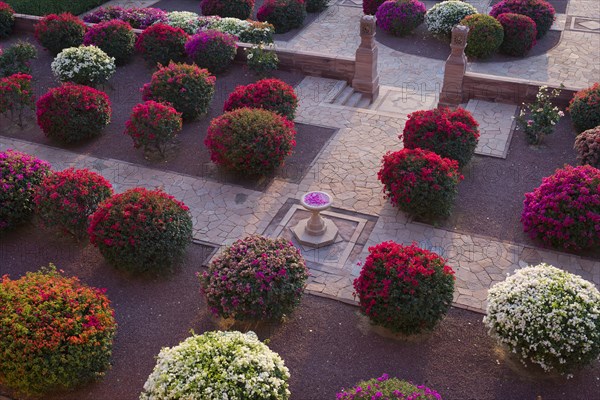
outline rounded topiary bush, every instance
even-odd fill
[[[9,4],[0,1],[0,38],[4,38],[9,36],[13,30],[15,18],[14,17],[15,12]]]
[[[165,65],[172,61],[179,62],[185,60],[185,44],[190,36],[180,28],[173,27],[162,23],[157,23],[145,29],[139,36],[135,44],[135,48],[149,64],[154,65],[158,64]]]
[[[245,20],[250,18],[255,4],[255,0],[202,0],[200,4],[202,14],[206,16],[215,15],[222,17],[231,17]]]
[[[419,148],[413,149],[404,148],[402,150],[385,154],[382,161],[382,167],[378,173],[378,179],[383,183],[385,196],[390,199],[391,203],[406,212],[414,216],[424,218],[432,218],[448,216],[458,190],[457,185],[463,178],[458,169],[458,162],[447,158],[443,158],[433,152]]]
[[[83,21],[90,23],[98,23],[113,20],[120,20],[128,23],[135,29],[145,29],[155,23],[167,21],[167,13],[161,9],[149,7],[140,8],[138,7],[130,7],[126,8],[119,6],[109,6],[107,7],[100,7],[94,11],[87,14],[83,17]]]
[[[528,16],[514,13],[504,13],[497,16],[496,18],[503,28],[504,32],[504,37],[499,50],[503,53],[508,55],[520,57],[525,55],[536,43],[537,30],[535,22]]]
[[[537,31],[536,39],[541,39],[550,30],[555,18],[555,10],[551,4],[543,0],[502,0],[493,6],[489,13],[492,17],[496,17],[504,13],[514,13],[528,16],[535,22]]]
[[[182,128],[182,114],[178,112],[168,104],[160,103],[151,100],[135,106],[130,117],[126,124],[125,134],[129,135],[133,140],[135,148],[143,147],[145,151],[155,150],[159,152],[161,156],[165,155],[166,146],[171,143],[177,134]]]
[[[421,24],[423,23],[426,11],[425,5],[417,0],[391,0],[385,2],[377,9],[376,16],[377,25],[386,32],[398,36],[403,36],[408,34]]]
[[[576,138],[574,147],[577,153],[577,159],[581,165],[589,165],[596,168],[600,168],[600,126],[587,130],[579,134]]]
[[[363,10],[364,14],[369,15],[375,15],[378,9],[386,0],[363,0],[362,5]]]
[[[82,283],[76,277],[68,278],[57,272],[54,265],[36,272],[29,272],[23,277],[14,281],[5,275],[0,284],[0,346],[3,350],[0,360],[0,380],[6,386],[24,394],[39,396],[52,391],[70,389],[101,376],[110,366],[113,339],[116,329],[114,314],[104,290],[90,287]]]
[[[457,161],[460,167],[466,166],[472,158],[479,139],[478,124],[474,119],[469,111],[461,108],[454,110],[446,108],[417,111],[409,114],[403,133],[399,136],[403,141],[405,148],[420,148],[433,151],[442,157],[449,158]]]
[[[193,35],[187,42],[185,46],[185,50],[188,57],[196,64],[200,67],[208,69],[212,73],[222,72],[227,69],[232,62],[237,52],[237,37],[229,34],[214,30],[206,30]]]
[[[272,239],[256,235],[241,239],[229,246],[216,258],[211,262],[208,268],[200,277],[201,291],[206,297],[208,306],[212,313],[223,318],[234,318],[238,320],[279,320],[284,316],[290,314],[299,304],[308,274],[303,257],[298,249],[291,243],[283,238]]]
[[[235,331],[228,332],[215,331],[191,336],[177,346],[162,349],[157,358],[157,364],[144,385],[144,390],[140,396],[140,400],[171,399],[198,399],[205,398],[207,393],[212,393],[219,398],[265,400],[287,400],[291,396],[288,388],[289,372],[281,358],[260,341],[254,332],[242,333]]]
[[[329,0],[305,0],[305,4],[306,10],[309,13],[314,13],[319,12],[327,8],[329,4]]]
[[[69,13],[63,13],[58,15],[52,14],[43,17],[35,26],[35,37],[41,45],[52,53],[57,54],[62,50],[66,48],[80,46],[83,42],[86,27],[80,19]]]
[[[167,19],[164,23],[173,27],[181,29],[190,35],[197,33],[200,29],[204,27],[204,23],[198,14],[193,12],[185,11],[173,11],[167,13]]]
[[[358,277],[354,281],[354,286],[362,313],[369,317],[373,324],[382,326],[394,332],[405,334],[413,334],[432,329],[444,317],[452,303],[454,287],[454,273],[451,267],[445,264],[445,260],[434,253],[418,247],[414,244],[406,246],[390,241],[369,248],[369,253]]]
[[[21,73],[17,73],[6,77],[0,77],[0,114],[17,123],[18,127],[23,127],[23,113],[26,108],[33,109],[35,102],[34,92],[31,86],[32,79],[31,75]]]
[[[110,20],[112,21],[102,22],[89,28],[85,34],[83,44],[97,46],[109,56],[114,57],[116,64],[122,64],[129,60],[133,53],[136,39],[135,34],[130,24],[126,22],[118,20]]]
[[[34,202],[37,216],[46,227],[56,227],[79,238],[86,237],[88,224],[88,218],[96,209],[99,203],[111,197],[113,193],[112,186],[109,181],[99,174],[85,169],[78,170],[71,168],[65,170],[52,173],[46,176],[35,192]]]
[[[306,9],[304,0],[265,0],[263,4],[257,11],[257,20],[263,22],[267,22],[273,25],[276,33],[284,33],[296,28],[301,27],[306,17]]]
[[[188,207],[171,196],[159,190],[149,190],[142,188],[134,188],[112,197],[101,203],[91,216],[88,231],[91,243],[95,245],[108,262],[119,268],[135,272],[154,270],[159,271],[168,270],[179,260],[192,237],[192,220]]]
[[[425,21],[428,31],[437,35],[449,37],[453,28],[457,25],[468,15],[477,14],[477,9],[472,5],[460,0],[448,0],[436,4],[428,10],[425,16]]]
[[[491,287],[488,292],[487,316],[483,320],[490,334],[517,356],[525,365],[532,364],[538,365],[546,372],[568,373],[595,361],[600,354],[600,294],[593,284],[578,276],[546,264],[541,264],[520,269],[513,275]]]
[[[205,69],[201,69],[196,65],[183,64],[170,62],[168,66],[160,66],[158,70],[152,75],[151,82],[144,85],[142,92],[144,101],[151,100],[168,103],[178,111],[182,113],[182,117],[188,120],[197,118],[207,113],[211,101],[214,94],[216,78]]]
[[[255,108],[260,108],[275,112],[293,121],[298,104],[298,99],[292,86],[278,79],[263,79],[254,83],[243,86],[237,86],[235,90],[230,94],[224,105],[225,112],[244,107]]]
[[[51,68],[53,73],[60,82],[71,82],[76,84],[93,86],[105,83],[113,75],[116,70],[115,59],[109,56],[99,48],[93,45],[87,46],[73,47],[64,49],[59,53],[51,64]]]
[[[467,56],[481,59],[486,58],[494,54],[500,47],[504,38],[504,31],[502,26],[495,18],[485,14],[473,14],[464,18],[459,24],[469,27],[469,29],[465,51]]]
[[[415,385],[406,381],[395,378],[390,378],[389,375],[384,373],[381,377],[359,382],[353,387],[349,389],[344,389],[336,395],[336,400],[347,400],[388,399],[407,400],[411,399],[426,400],[441,400],[441,396],[436,391],[422,385]]]
[[[293,149],[296,145],[294,123],[285,118],[271,111],[261,109],[241,108],[227,112],[211,121],[206,138],[204,142],[210,152],[212,161],[229,170],[250,175],[260,176],[270,173],[283,164],[286,157],[291,154]]]
[[[70,83],[66,83],[59,87],[50,89],[49,92],[40,97],[36,104],[37,122],[46,136],[63,143],[72,143],[98,136],[110,122],[112,111],[109,98],[105,93],[90,87]]]
[[[571,100],[567,109],[570,113],[572,122],[577,132],[582,132],[600,125],[600,84],[597,82],[588,88],[577,92]]]
[[[9,149],[0,153],[0,231],[10,229],[27,220],[33,215],[34,205],[33,201],[36,188],[43,180],[50,170],[50,164],[25,153]]]
[[[589,165],[576,167],[566,165],[563,169],[557,169],[554,174],[543,179],[541,185],[532,192],[525,194],[524,206],[521,218],[525,232],[528,232],[531,238],[541,240],[545,245],[570,250],[588,249],[600,247],[600,170]]]

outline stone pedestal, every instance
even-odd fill
[[[292,229],[298,241],[303,245],[315,248],[327,246],[335,242],[338,234],[338,229],[334,222],[330,219],[324,219],[319,216],[322,221],[322,225],[316,227],[317,229],[311,231],[310,227],[312,218],[300,220],[300,222],[295,226]]]
[[[469,28],[461,25],[457,25],[452,29],[451,49],[451,53],[445,64],[443,85],[439,100],[438,107],[449,107],[453,108],[462,103],[463,93],[463,79],[466,71],[467,59],[464,50],[467,44],[467,36]]]
[[[374,16],[366,15],[361,18],[360,25],[360,30],[361,42],[356,52],[355,63],[355,73],[352,82],[353,89],[367,96],[372,102],[376,99],[379,93],[379,79],[377,67],[377,62],[378,50],[376,42],[374,38],[375,32],[376,20]]]

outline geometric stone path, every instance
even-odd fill
[[[502,158],[506,158],[510,142],[513,127],[515,124],[514,116],[515,117],[519,107],[514,105],[471,99],[464,108],[473,114],[474,119],[479,123],[479,130],[480,136],[478,144],[475,150],[476,154]]]

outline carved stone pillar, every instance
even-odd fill
[[[379,79],[377,67],[377,60],[378,50],[376,42],[374,38],[375,32],[376,20],[374,16],[366,15],[361,18],[360,25],[360,30],[361,42],[356,52],[355,67],[355,73],[352,82],[352,86],[355,90],[364,94],[372,101],[379,95]]]
[[[464,51],[467,44],[467,36],[469,29],[467,26],[457,25],[452,29],[451,49],[451,53],[445,64],[443,85],[439,100],[438,107],[455,107],[462,103],[463,93],[462,88],[464,75],[466,70],[467,60]]]

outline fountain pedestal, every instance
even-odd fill
[[[333,244],[338,234],[338,229],[331,219],[323,218],[320,212],[330,208],[332,204],[332,197],[328,194],[324,192],[315,192],[306,193],[301,199],[301,204],[312,213],[310,218],[301,220],[297,225],[291,229],[299,243],[306,246],[318,248]]]

